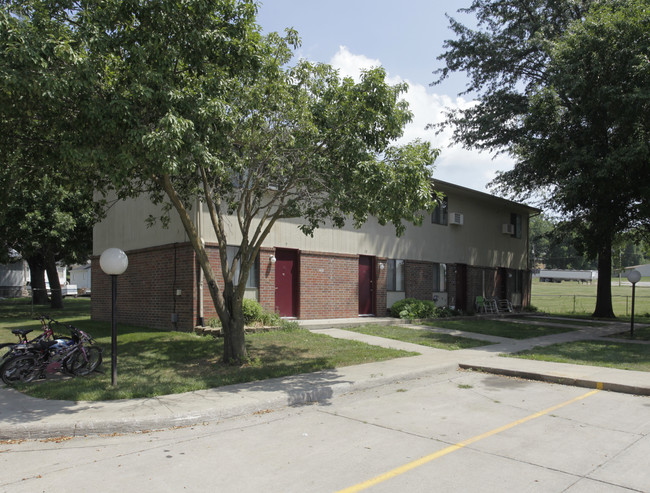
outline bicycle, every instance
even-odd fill
[[[9,385],[18,382],[27,383],[39,378],[45,378],[47,374],[59,371],[72,376],[84,376],[96,371],[102,361],[102,349],[94,344],[94,339],[84,331],[71,325],[66,325],[49,318],[48,328],[53,324],[64,325],[71,333],[71,337],[58,337],[53,340],[46,340],[42,339],[35,342],[23,342],[17,346],[24,346],[15,349],[14,355],[6,359],[0,367],[0,375],[3,381]],[[24,340],[26,334],[21,334]]]
[[[24,352],[29,344],[35,344],[41,341],[46,341],[51,340],[54,334],[51,324],[55,321],[48,317],[41,315],[39,318],[41,322],[42,333],[30,340],[27,339],[27,334],[31,333],[35,329],[20,328],[12,330],[12,333],[18,337],[18,343],[4,343],[0,344],[0,369],[1,369],[5,361],[16,355],[17,352]]]

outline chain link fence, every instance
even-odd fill
[[[596,296],[590,295],[568,294],[533,294],[531,300],[532,305],[542,312],[551,313],[584,313],[589,314],[593,313],[596,303]],[[612,302],[614,313],[618,316],[631,316],[632,294],[624,296],[620,295],[612,295]],[[650,296],[643,296],[635,295],[635,315],[643,315],[650,314]]]

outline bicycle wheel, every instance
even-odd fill
[[[37,357],[30,355],[21,355],[6,361],[3,365],[1,371],[1,377],[4,383],[10,385],[17,382],[27,383],[33,381],[41,373],[41,368],[39,367]]]
[[[3,363],[11,357],[13,356],[12,354],[16,345],[15,343],[2,343],[4,344],[0,344],[0,367],[1,367]]]
[[[102,352],[100,348],[95,346],[85,347],[85,356],[82,350],[77,351],[72,355],[70,359],[65,361],[66,370],[70,373],[76,376],[84,376],[89,374],[98,368],[102,361]]]

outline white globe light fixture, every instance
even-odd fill
[[[117,336],[116,313],[117,283],[117,276],[123,274],[128,266],[128,257],[120,248],[109,248],[100,255],[100,266],[103,272],[111,276],[112,288],[112,315],[111,319],[112,327],[112,345],[111,364],[112,368],[111,375],[111,385],[116,387],[117,381]]]
[[[641,273],[637,270],[631,270],[627,275],[627,280],[633,284],[635,284],[640,281],[641,277]]]
[[[636,284],[641,280],[641,273],[635,269],[630,271],[627,275],[627,279],[632,285],[632,294],[631,317],[631,327],[630,334],[631,338],[634,338],[634,322],[635,300],[635,290]]]
[[[125,271],[128,266],[128,257],[120,248],[109,248],[103,252],[100,257],[100,266],[103,272],[109,275],[120,275],[125,272]]]

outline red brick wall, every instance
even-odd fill
[[[271,260],[271,258],[274,254],[275,250],[272,248],[260,248],[259,261],[260,265],[259,272],[259,298],[258,300],[264,309],[269,312],[273,312],[275,309],[275,265]]]
[[[404,264],[405,274],[405,297],[423,300],[433,300],[433,263],[409,260],[406,260]]]
[[[275,304],[275,272],[271,258],[274,252],[273,248],[261,248],[259,255],[259,283],[258,300],[264,309],[273,312]],[[223,287],[221,264],[218,247],[214,244],[207,244],[206,249],[219,286]],[[204,309],[204,322],[207,323],[209,319],[218,317],[211,295],[206,282],[204,281],[203,295]],[[198,312],[198,300],[197,302],[197,314]],[[197,301],[198,299],[198,288],[197,290]],[[199,275],[197,271],[197,280]]]
[[[190,330],[195,324],[196,315],[193,306],[195,295],[195,259],[193,250],[189,244],[176,244],[153,248],[127,252],[129,264],[125,273],[117,277],[117,300],[116,307],[118,323],[164,329]],[[111,321],[111,278],[100,269],[98,257],[92,259],[92,292],[91,319]],[[174,312],[178,317],[178,323],[172,323],[172,316]]]
[[[198,280],[201,272],[190,244],[177,244],[128,252],[129,266],[126,272],[118,278],[118,294],[117,311],[118,323],[165,329],[190,330],[198,323],[199,298]],[[358,256],[318,252],[302,251],[299,255],[299,318],[307,319],[357,317],[358,313]],[[405,296],[431,301],[433,293],[432,262],[405,260]],[[92,304],[91,315],[93,319],[111,321],[111,279],[100,270],[98,257],[92,260]],[[482,283],[485,276],[486,297],[499,297],[498,269],[490,268],[468,267],[467,280],[467,296],[468,308],[473,307],[476,296],[482,294]],[[275,251],[272,247],[260,250],[259,281],[259,301],[266,310],[273,310],[275,305],[275,269],[271,259]],[[386,259],[377,257],[375,267],[376,315],[386,316],[386,273]],[[456,296],[456,269],[454,264],[447,264],[447,288],[450,305],[454,305]],[[204,321],[217,317],[207,284],[203,288]],[[214,245],[206,245],[217,280],[222,279],[218,248]],[[524,273],[524,304],[528,303],[530,294],[527,290],[530,273]],[[509,293],[513,286],[512,280],[507,278]],[[178,322],[172,323],[172,314],[177,314]]]
[[[299,317],[305,319],[333,318],[338,317],[342,318],[358,316],[359,303],[358,299],[358,256],[350,255],[327,254],[303,251],[299,253],[300,259],[300,282]]]

